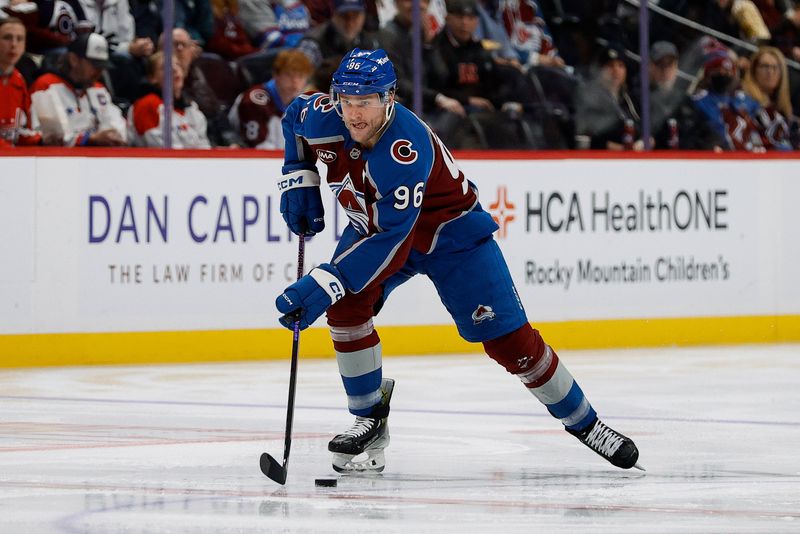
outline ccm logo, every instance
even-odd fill
[[[278,182],[278,187],[279,191],[290,189],[296,187],[301,187],[303,183],[303,176],[297,176],[299,177],[290,178],[282,180]]]
[[[332,151],[319,149],[317,151],[317,155],[320,160],[325,163],[331,163],[337,159],[337,154]]]

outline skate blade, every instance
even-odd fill
[[[637,462],[638,463],[635,463],[633,467],[640,470],[644,472],[646,472],[646,469]]]
[[[385,456],[382,450],[370,450],[360,455],[353,455],[338,453],[333,454],[332,468],[339,473],[376,474],[382,472],[385,467]]]

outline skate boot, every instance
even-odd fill
[[[383,378],[381,385],[382,399],[380,404],[374,409],[370,417],[357,416],[353,426],[349,429],[333,438],[328,445],[328,450],[333,453],[332,467],[336,471],[342,473],[352,472],[373,473],[383,472],[385,465],[385,459],[383,450],[389,445],[390,439],[388,425],[389,404],[394,386],[394,379]]]
[[[619,433],[602,423],[598,418],[596,421],[580,432],[567,429],[567,431],[576,437],[585,445],[615,466],[625,469],[633,467],[644,470],[637,462],[639,454],[637,447],[631,439]]]

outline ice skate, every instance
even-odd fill
[[[328,445],[328,450],[333,453],[332,467],[336,471],[342,473],[354,472],[371,473],[381,473],[385,467],[384,449],[389,445],[390,439],[388,425],[389,404],[394,386],[394,379],[382,379],[381,387],[382,397],[381,403],[373,410],[372,417],[357,416],[353,426],[349,429],[333,438]]]
[[[580,432],[567,429],[567,431],[577,437],[581,442],[615,466],[625,469],[633,467],[645,471],[637,462],[639,455],[638,449],[632,440],[607,426],[598,419],[588,427]]]

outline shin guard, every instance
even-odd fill
[[[495,339],[483,343],[488,355],[503,366],[510,373],[516,375],[536,398],[543,403],[550,413],[561,421],[568,429],[580,431],[596,419],[596,413],[575,380],[549,345],[545,344],[538,332],[527,323],[515,331]]]

